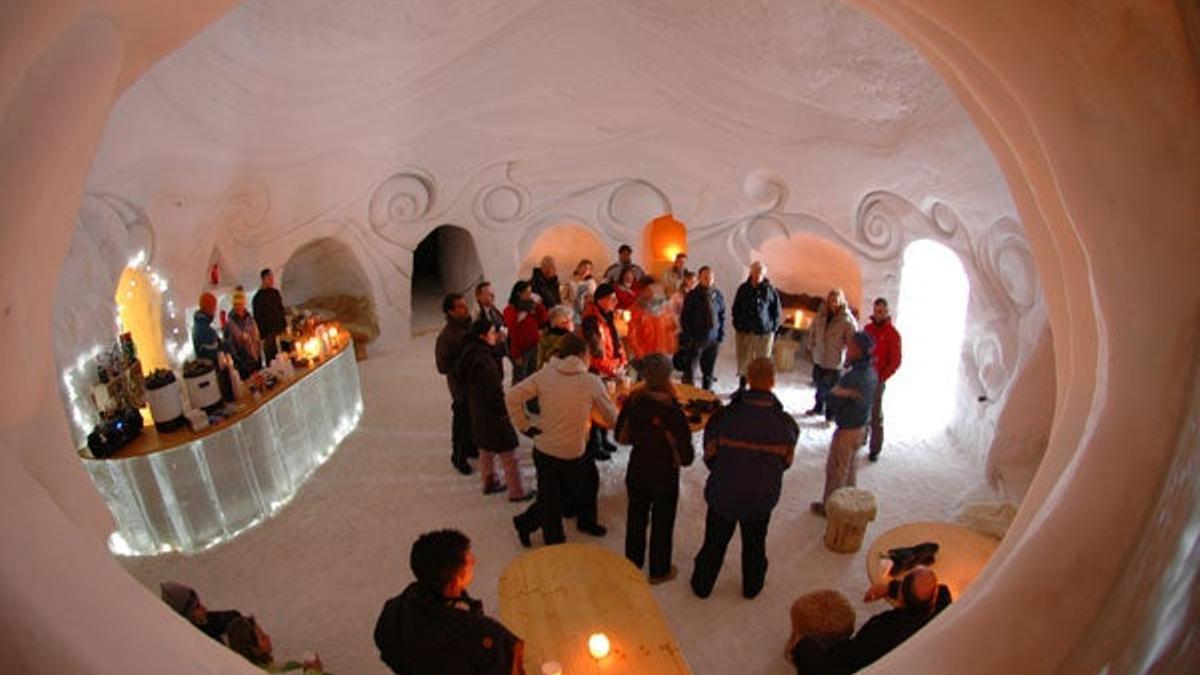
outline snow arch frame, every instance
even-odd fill
[[[1187,45],[1176,2],[1099,0],[1094,3],[947,3],[934,0],[852,0],[853,4],[886,22],[926,56],[965,105],[1004,171],[1030,241],[1048,303],[1056,359],[1056,413],[1049,449],[1012,531],[970,596],[871,670],[875,672],[1093,672],[1114,659],[1138,659],[1134,635],[1113,635],[1097,618],[1102,613],[1145,618],[1149,600],[1066,591],[1079,588],[1117,588],[1151,578],[1169,561],[1153,560],[1124,577],[1120,563],[1142,535],[1174,460],[1195,457],[1200,440],[1195,422],[1200,295],[1189,259],[1200,243],[1193,227],[1200,205],[1192,187],[1200,169],[1195,50]],[[109,106],[142,71],[236,3],[232,1],[163,7],[139,0],[96,5],[19,6],[2,28],[8,51],[0,93],[5,108],[0,139],[8,163],[0,187],[12,223],[0,235],[0,331],[22,338],[2,359],[13,386],[0,397],[0,481],[8,498],[24,506],[7,514],[2,527],[11,554],[4,559],[5,640],[13,661],[64,672],[103,664],[114,672],[170,670],[181,662],[227,673],[256,671],[178,623],[161,627],[165,611],[110,560],[99,543],[107,527],[97,497],[87,498],[82,470],[43,450],[68,438],[53,387],[49,302],[57,268],[66,253],[82,183]],[[41,591],[13,586],[30,577],[54,580],[56,597],[73,601],[71,622],[45,611]],[[1166,286],[1186,317],[1162,327],[1160,309],[1150,305]],[[1169,529],[1197,516],[1188,511],[1173,514],[1159,529]],[[1195,586],[1195,568],[1183,568],[1184,587]],[[1003,629],[1007,639],[972,639]],[[1141,424],[1152,414],[1161,424]],[[146,642],[141,627],[157,638]]]

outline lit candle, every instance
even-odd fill
[[[588,640],[588,650],[592,657],[598,660],[602,659],[610,653],[611,645],[607,636],[602,631],[591,635]]]

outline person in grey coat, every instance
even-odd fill
[[[836,384],[844,362],[846,348],[859,326],[849,310],[844,292],[839,288],[833,288],[818,309],[807,336],[807,345],[812,354],[814,386],[816,390],[814,407],[804,413],[809,416],[824,414],[827,420],[832,420],[833,414],[826,409],[826,400],[830,390]]]

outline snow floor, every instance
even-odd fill
[[[487,613],[498,616],[497,582],[505,566],[522,551],[509,518],[526,506],[510,504],[502,495],[482,497],[479,476],[462,477],[449,466],[449,395],[433,364],[433,335],[426,335],[405,343],[371,344],[369,359],[360,363],[365,412],[358,427],[281,513],[235,540],[200,554],[120,559],[128,571],[157,596],[159,581],[173,579],[195,587],[209,609],[235,608],[255,615],[272,637],[277,661],[293,658],[310,649],[319,651],[327,668],[341,675],[387,674],[371,638],[381,605],[412,580],[407,558],[411,544],[423,531],[446,527],[459,528],[471,538],[478,561],[471,592],[484,600]],[[743,600],[740,590],[740,544],[737,535],[731,542],[722,573],[709,600],[699,600],[686,583],[703,536],[705,468],[700,460],[683,471],[673,551],[680,577],[651,588],[695,674],[781,674],[793,672],[782,654],[789,632],[789,607],[797,595],[822,588],[840,589],[855,605],[859,624],[886,607],[860,603],[866,584],[864,553],[836,554],[822,547],[825,521],[810,514],[808,504],[822,493],[826,452],[832,430],[802,413],[813,401],[806,362],[794,372],[780,374],[776,392],[802,427],[794,464],[785,475],[782,499],[773,514],[767,545],[770,564],[764,591],[755,600]],[[950,520],[966,503],[997,498],[971,454],[955,446],[945,434],[908,433],[892,424],[881,460],[871,465],[860,451],[859,485],[876,494],[880,514],[867,533],[867,542],[892,527],[915,520]],[[601,465],[600,515],[610,532],[600,540],[567,528],[568,540],[603,546],[623,555],[626,500],[623,478],[629,451],[625,449]],[[718,391],[727,392],[736,384],[732,344],[726,344],[718,365]],[[535,480],[527,439],[519,451],[527,485]],[[888,390],[893,399],[904,392]]]

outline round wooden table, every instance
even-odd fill
[[[885,559],[889,548],[910,547],[923,542],[936,542],[939,546],[935,563],[930,567],[937,575],[940,583],[947,585],[956,601],[973,581],[993,554],[999,542],[961,526],[950,523],[929,521],[905,524],[884,533],[874,540],[866,557],[867,575],[873,585],[886,579],[880,562]]]
[[[684,674],[691,672],[649,587],[645,576],[622,556],[597,546],[568,543],[532,550],[516,558],[502,573],[499,583],[500,618],[507,627],[525,641],[525,671],[531,675],[539,674],[543,663],[557,661],[565,674],[580,675],[589,673]],[[601,631],[612,641],[609,656],[596,660],[588,652],[588,636]]]

